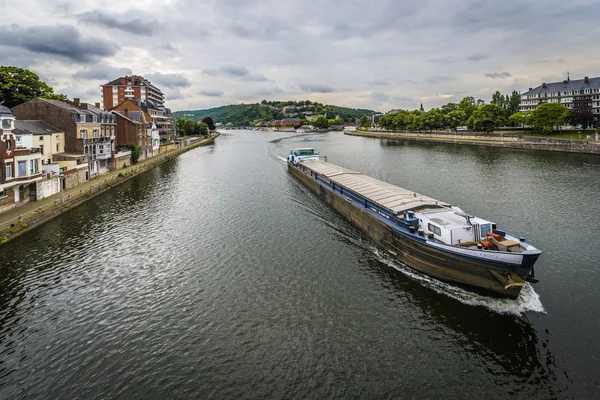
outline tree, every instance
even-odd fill
[[[558,103],[543,103],[536,108],[533,112],[532,119],[532,123],[535,128],[543,130],[545,132],[551,132],[555,127],[563,124],[568,121],[570,117],[570,110],[562,104]]]
[[[444,115],[444,125],[448,128],[452,129],[456,131],[457,127],[465,124],[466,120],[466,115],[464,111],[460,109],[456,109]]]
[[[203,118],[202,122],[205,123],[210,131],[214,131],[216,130],[216,126],[213,120],[210,116]]]
[[[201,135],[208,135],[210,129],[208,124],[204,122],[200,122],[196,124],[196,127]]]
[[[317,128],[322,129],[326,129],[329,127],[329,123],[326,117],[322,115],[319,115],[315,121],[314,120],[313,125]]]
[[[532,117],[532,112],[527,111],[525,112],[517,112],[511,115],[508,119],[511,122],[515,124],[520,126],[525,127],[525,125],[531,125]]]
[[[442,110],[435,108],[423,113],[421,117],[422,128],[426,130],[434,130],[441,129],[444,124],[444,120]]]
[[[66,100],[67,96],[60,94],[56,94],[53,89],[44,82],[40,80],[38,75],[26,69],[10,66],[0,66],[0,103],[9,108],[19,105],[37,97],[59,100]]]
[[[587,128],[592,126],[594,118],[592,111],[592,104],[590,96],[576,96],[573,100],[573,107],[571,117],[571,124],[579,126],[579,124],[584,131]]]
[[[484,104],[478,106],[473,112],[473,113],[469,120],[471,125],[471,128],[478,131],[483,131],[487,133],[492,132],[497,127],[505,123],[506,122],[505,111],[499,106],[495,104]]]
[[[370,122],[368,117],[367,116],[363,114],[360,118],[360,126],[365,128],[369,126],[369,122]]]

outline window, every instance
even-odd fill
[[[440,236],[441,236],[441,229],[435,225],[428,223],[428,227],[429,231],[433,232],[435,235]]]
[[[5,190],[3,189],[1,190],[0,191],[0,198],[6,197],[7,195]]]
[[[6,143],[6,150],[9,151],[11,150],[12,142],[9,140],[7,140]]]
[[[27,174],[27,162],[25,161],[18,161],[18,176],[26,176]]]
[[[58,154],[59,150],[59,145],[57,142],[56,147],[56,151]]]
[[[10,129],[12,126],[12,121],[8,119],[4,119],[3,121],[2,119],[2,128],[5,129]]]
[[[80,136],[82,139],[86,139],[87,137],[87,129],[81,129],[80,132]]]
[[[20,136],[16,136],[16,140],[17,142],[21,142],[22,141],[22,137]]]
[[[5,177],[7,179],[12,179],[13,175],[12,170],[12,162],[6,162],[6,166]]]

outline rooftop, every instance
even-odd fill
[[[546,83],[545,89],[543,84],[522,94],[533,94],[563,91],[578,90],[590,88],[600,88],[600,77],[596,77],[594,78],[589,78],[588,83],[585,82],[585,79],[571,80],[560,82]]]
[[[12,113],[11,111],[8,107],[1,105],[0,106],[0,115],[11,115],[12,117]]]
[[[15,120],[15,133],[25,134],[42,135],[48,135],[56,133],[62,133],[62,131],[42,121],[36,120]]]

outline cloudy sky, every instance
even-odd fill
[[[326,103],[384,111],[394,108],[415,108],[422,102],[427,109],[471,95],[489,101],[493,92],[524,91],[539,84],[565,79],[568,70],[572,78],[600,76],[600,26],[597,22],[600,6],[597,0],[492,1],[478,0],[252,0],[158,0],[131,2],[116,1],[60,0],[45,3],[35,0],[0,0],[0,65],[13,65],[31,69],[59,92],[90,102],[100,101],[100,84],[131,72],[148,78],[165,92],[168,106],[174,110],[197,109],[267,99],[308,99]]]

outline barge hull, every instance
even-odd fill
[[[440,280],[464,287],[483,294],[516,299],[522,289],[522,285],[511,286],[499,281],[498,276],[502,276],[506,271],[501,269],[495,270],[488,265],[482,264],[464,257],[439,250],[407,238],[364,210],[354,205],[352,201],[326,188],[297,168],[288,163],[288,168],[290,172],[322,199],[364,232],[393,257],[402,263],[415,270]],[[519,273],[518,277],[523,281],[527,280],[528,274]]]

